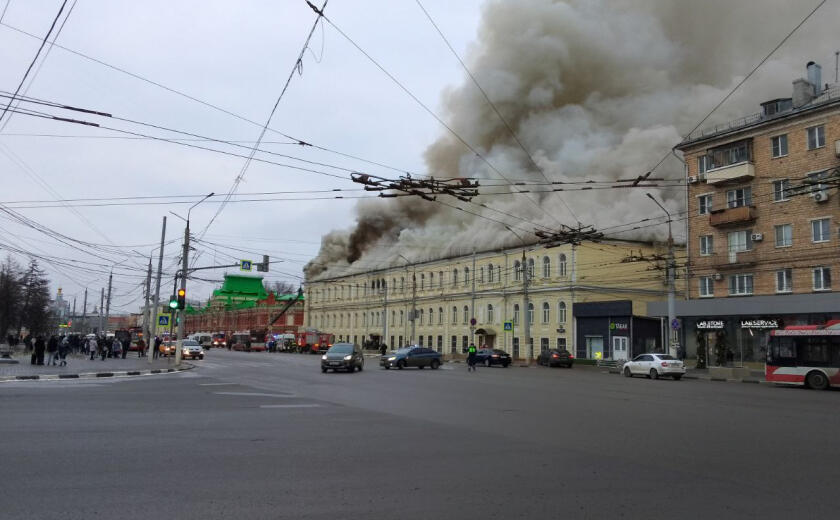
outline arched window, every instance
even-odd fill
[[[339,319],[339,326],[342,327],[344,326],[344,314],[340,314]]]
[[[452,309],[451,323],[453,324],[457,324],[457,314],[458,314],[456,306],[453,306]]]
[[[443,324],[444,320],[444,311],[442,307],[441,306],[438,310],[438,324],[441,325]]]
[[[550,263],[550,259],[547,255],[543,257],[542,266],[542,277],[545,278],[549,278],[550,276],[551,268]]]
[[[488,283],[494,283],[494,267],[491,263],[488,266]]]
[[[433,308],[429,308],[428,311],[428,325],[431,326],[434,324],[434,312]]]
[[[439,287],[442,288],[444,283],[444,273],[443,271],[439,271]]]
[[[399,317],[400,317],[399,321],[399,325],[403,325],[404,321],[404,311],[402,310],[400,310]]]
[[[514,263],[514,280],[517,281],[521,281],[521,277],[522,265],[517,259]]]
[[[464,305],[463,310],[463,322],[464,324],[468,324],[470,319],[470,314],[469,307]]]
[[[400,280],[400,292],[404,292],[405,288],[405,281],[404,277],[401,277]]]
[[[485,268],[483,265],[479,270],[479,280],[478,280],[481,284],[485,283]]]
[[[527,261],[528,277],[529,280],[533,280],[535,276],[535,266],[534,259],[530,257]]]
[[[550,306],[548,302],[544,302],[542,305],[542,323],[547,325],[550,321]]]
[[[453,272],[453,287],[456,287],[458,283],[458,269],[454,269]]]
[[[520,319],[520,308],[519,304],[515,304],[513,310],[513,319],[514,325],[519,325]]]
[[[421,309],[419,311],[419,325],[423,326],[424,315],[424,311],[425,310]]]
[[[420,282],[420,289],[421,291],[424,290],[425,286],[425,274],[423,273],[421,273]]]
[[[434,288],[434,273],[432,272],[431,271],[429,279],[430,283],[430,289]]]
[[[558,276],[563,277],[567,277],[567,271],[566,267],[567,263],[566,256],[565,254],[559,254]]]
[[[529,303],[528,306],[528,315],[527,317],[529,324],[533,325],[534,321],[534,307],[533,303]]]
[[[491,324],[494,323],[494,309],[492,304],[488,304],[487,307],[487,322]]]
[[[393,326],[396,322],[396,311],[392,310],[391,317],[391,323]]]
[[[358,313],[354,313],[353,324],[353,328],[358,327]]]
[[[566,306],[565,302],[561,301],[560,301],[558,305],[558,323],[563,324],[566,322]]]
[[[464,282],[465,286],[470,284],[470,270],[467,266],[464,269]]]

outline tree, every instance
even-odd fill
[[[285,281],[276,281],[272,282],[265,282],[264,285],[267,292],[275,292],[278,296],[286,294],[296,293],[297,287],[293,284],[289,282]]]
[[[50,316],[49,301],[49,283],[44,272],[39,266],[37,260],[32,259],[26,271],[20,279],[22,295],[22,305],[20,312],[18,329],[26,327],[32,335],[41,334],[49,332]]]
[[[7,257],[5,262],[0,267],[0,341],[5,338],[9,330],[13,328],[18,322],[21,306],[21,291],[20,268],[16,262],[10,257]]]

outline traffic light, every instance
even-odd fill
[[[185,289],[179,289],[177,293],[177,307],[180,311],[181,310],[185,309]]]
[[[263,261],[262,263],[258,263],[256,264],[256,268],[258,272],[268,272],[269,270],[269,264],[270,264],[268,255],[263,255]]]
[[[177,309],[178,309],[178,301],[175,295],[172,295],[169,302],[169,307],[171,313]]]

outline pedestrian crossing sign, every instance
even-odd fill
[[[504,322],[504,331],[511,331],[513,330],[513,326],[512,322],[508,321]]]
[[[251,271],[252,269],[252,261],[250,260],[240,260],[240,270],[243,271]]]
[[[158,325],[161,326],[168,326],[170,317],[167,315],[159,315],[158,318]]]

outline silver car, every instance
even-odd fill
[[[657,379],[661,376],[669,376],[678,381],[686,372],[684,363],[670,355],[659,353],[647,353],[636,356],[633,360],[625,362],[622,372],[627,377],[631,377],[634,375],[644,375],[652,379]]]
[[[182,358],[200,359],[204,359],[204,351],[201,345],[197,341],[193,340],[184,340],[182,344]]]

